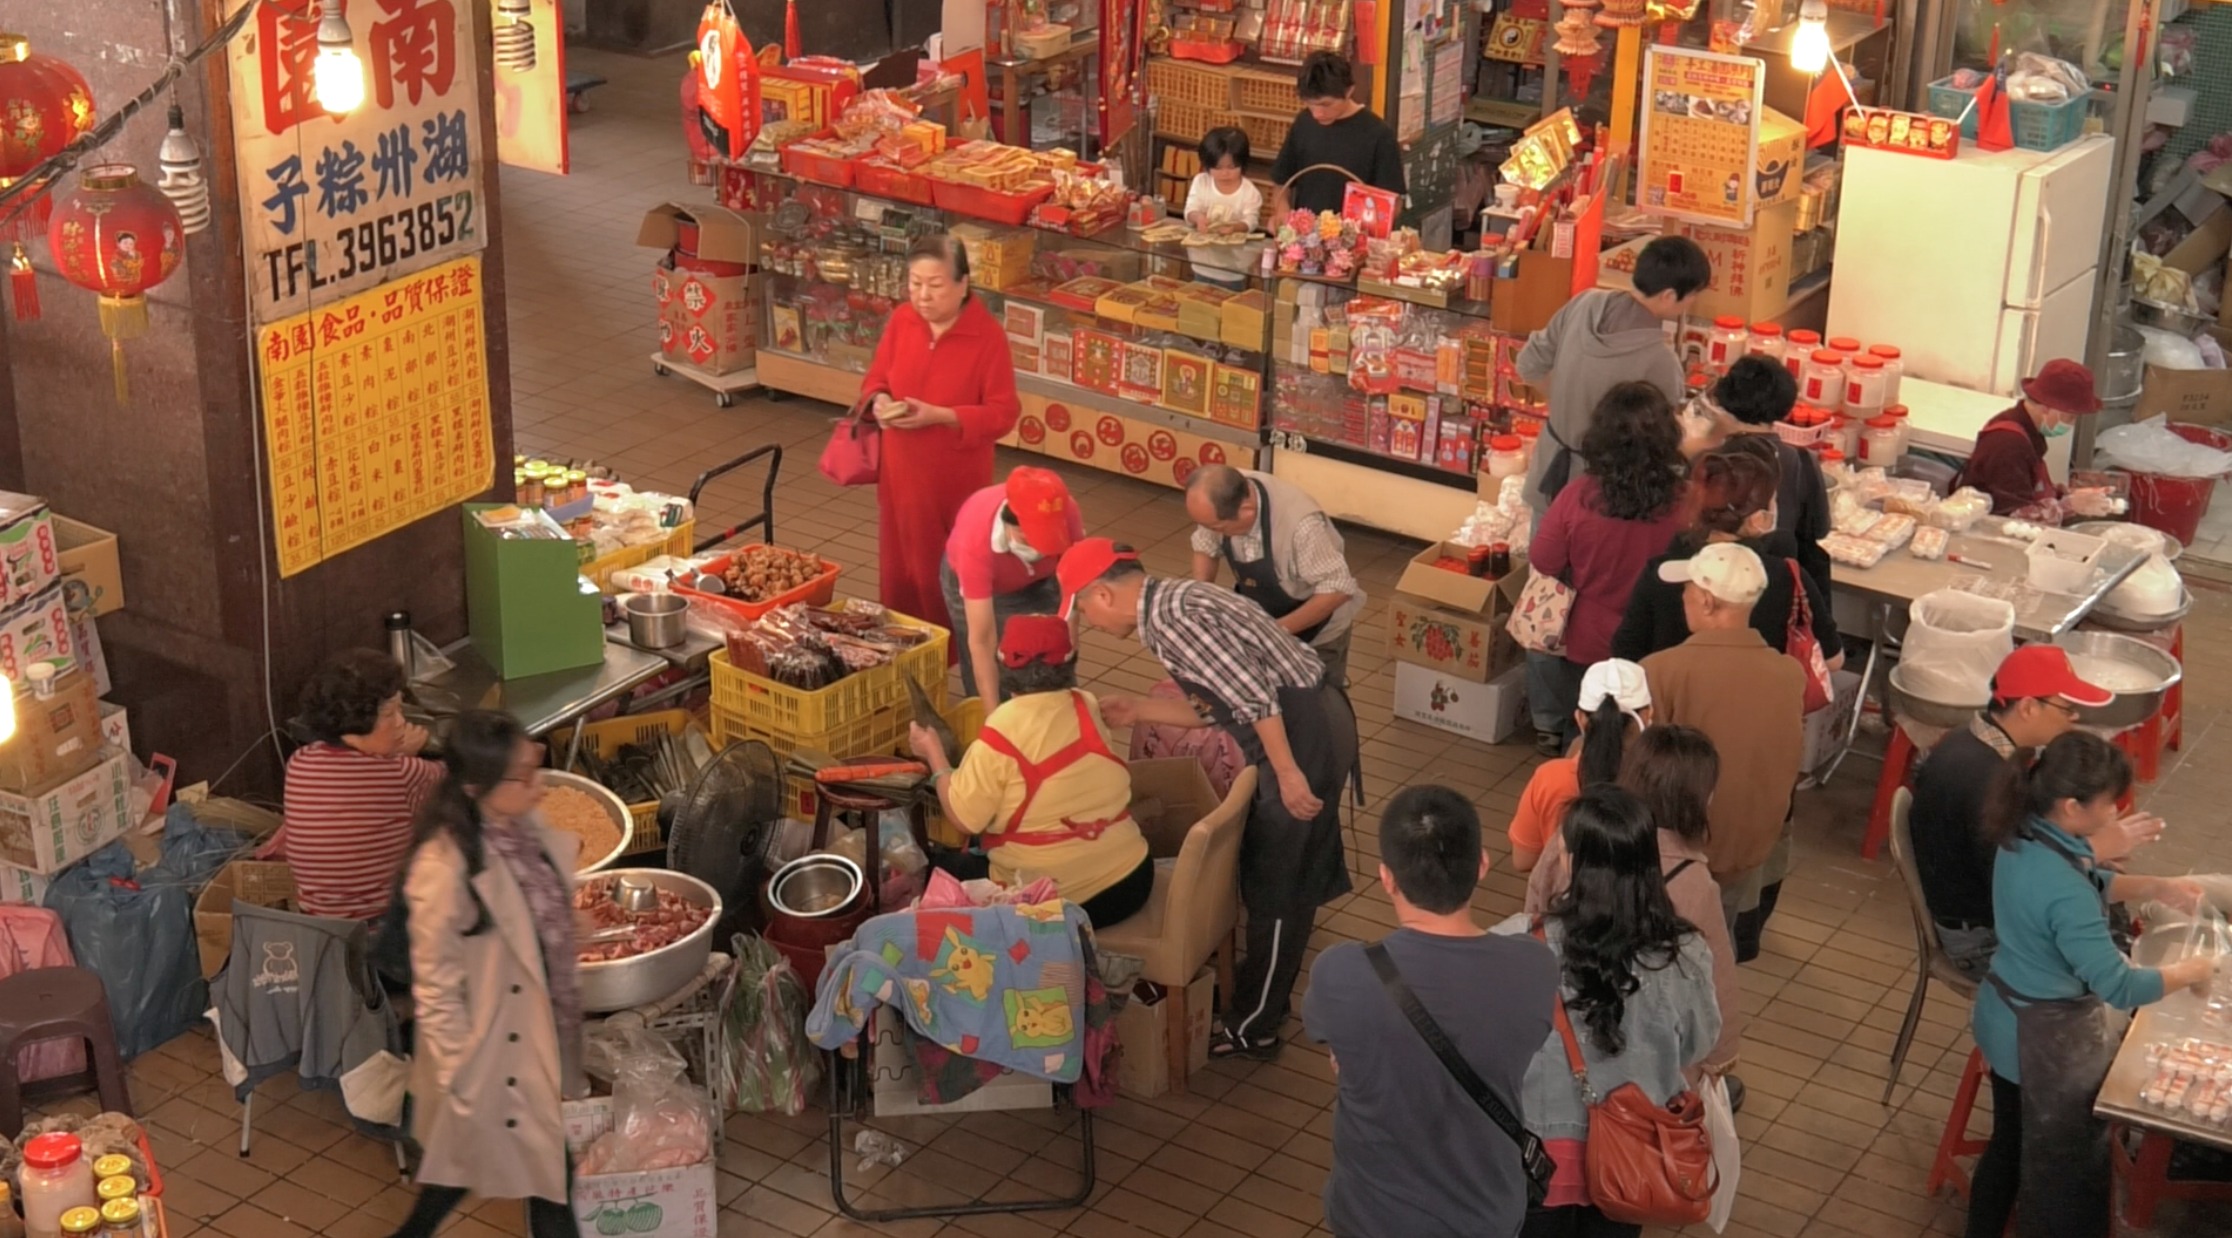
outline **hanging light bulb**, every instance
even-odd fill
[[[1825,0],[1803,0],[1799,12],[1799,20],[1790,46],[1789,57],[1792,66],[1802,73],[1817,74],[1825,68],[1833,51],[1827,27],[1828,8]]]
[[[363,67],[354,47],[354,36],[336,0],[324,0],[316,34],[318,49],[313,68],[315,98],[328,114],[347,114],[362,106],[365,91]]]
[[[536,58],[534,29],[529,19],[531,8],[530,0],[495,0],[496,25],[493,32],[494,58],[497,65],[511,72],[524,73],[535,69]]]
[[[0,744],[4,744],[13,738],[16,728],[17,711],[14,700],[15,686],[12,682],[4,678],[0,678]]]
[[[211,221],[211,193],[203,172],[202,156],[191,136],[183,129],[183,109],[174,102],[168,109],[169,130],[159,146],[158,161],[162,174],[158,187],[179,211],[185,233],[191,235],[205,230]]]

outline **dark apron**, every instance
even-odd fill
[[[1298,822],[1286,809],[1274,773],[1252,724],[1238,723],[1227,700],[1206,685],[1173,676],[1195,706],[1230,735],[1260,776],[1242,840],[1239,873],[1242,900],[1251,912],[1281,917],[1305,913],[1352,889],[1341,836],[1340,803],[1344,789],[1355,788],[1361,801],[1359,746],[1353,710],[1343,690],[1329,685],[1278,690],[1280,709],[1293,757],[1324,806],[1316,817]]]
[[[1271,500],[1266,487],[1252,481],[1258,504],[1257,524],[1264,553],[1261,558],[1247,563],[1240,562],[1235,555],[1232,539],[1227,537],[1221,539],[1222,556],[1235,574],[1237,592],[1259,605],[1273,618],[1281,620],[1305,604],[1308,598],[1296,598],[1284,591],[1278,575],[1272,533],[1274,527]],[[1313,643],[1331,617],[1295,634],[1305,644]]]
[[[2057,492],[2043,456],[2033,454],[2033,490],[2028,502],[2033,503],[2054,498]],[[2013,433],[2021,437],[2028,443],[2028,433],[2020,426],[2008,422],[1990,421],[1978,433],[1991,432]],[[1956,477],[1956,485],[1968,484],[1965,464],[1962,473]]]
[[[2120,1045],[2126,1019],[2091,991],[2072,998],[2039,999],[2018,992],[1994,972],[1985,978],[2016,1015],[2022,1111],[2022,1149],[2017,1232],[2023,1238],[2096,1238],[2109,1232],[2111,1171],[2105,1124],[2093,1116],[2095,1102]],[[2053,850],[2091,883],[2092,877],[2081,858],[2047,838],[2034,834],[2029,837]],[[2105,892],[2100,893],[2103,916],[2111,910]]]

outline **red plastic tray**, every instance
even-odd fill
[[[924,175],[897,166],[877,156],[866,156],[854,162],[854,187],[860,192],[926,206],[933,205],[935,201],[934,182]]]
[[[935,204],[939,209],[1013,226],[1023,225],[1032,208],[1052,196],[1053,186],[1049,184],[1018,192],[1006,192],[953,182],[940,180],[933,181]]]
[[[784,171],[794,177],[840,188],[853,187],[855,165],[853,160],[828,156],[811,150],[801,149],[799,143],[795,142],[782,148],[781,157]],[[827,138],[834,130],[824,130],[800,141]]]
[[[690,598],[694,603],[718,606],[749,620],[757,620],[777,607],[800,602],[815,606],[827,605],[833,600],[837,581],[842,569],[840,565],[824,557],[815,555],[824,567],[823,573],[806,584],[761,602],[748,602],[732,597],[703,592],[677,584],[673,586],[673,592]],[[737,555],[756,547],[746,546],[708,561],[705,567],[707,573],[719,575]]]

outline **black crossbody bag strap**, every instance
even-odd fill
[[[1518,1118],[1499,1100],[1460,1053],[1414,995],[1382,942],[1365,946],[1365,952],[1385,989],[1450,1075],[1471,1098],[1517,1146],[1527,1181],[1529,1207],[1539,1207],[1546,1197],[1555,1166],[1541,1140],[1525,1128]]]

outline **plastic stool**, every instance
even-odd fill
[[[2113,741],[2131,760],[2135,782],[2151,783],[2159,777],[2164,735],[2162,710],[2158,708],[2157,712],[2145,720],[2119,732],[2113,737]]]
[[[1988,1139],[1971,1139],[1967,1132],[1978,1092],[1985,1078],[1987,1067],[1979,1049],[1972,1049],[1951,1107],[1926,1185],[1926,1195],[1933,1198],[1949,1181],[1965,1201],[1970,1191],[1969,1173],[1959,1162],[1959,1158],[1980,1153],[1988,1146]],[[2019,1120],[2019,1115],[1995,1115],[1994,1121]]]
[[[1889,836],[1893,800],[1897,791],[1910,785],[1913,773],[1921,754],[1902,726],[1893,721],[1891,735],[1870,813],[1862,846],[1862,858],[1875,859]]]
[[[127,1076],[118,1049],[102,982],[93,971],[74,967],[30,969],[0,981],[0,1130],[17,1131],[23,1126],[21,1084],[16,1074],[19,1050],[32,1042],[67,1036],[87,1042],[90,1067],[103,1109],[131,1115]]]
[[[2174,1139],[2168,1135],[2118,1123],[2110,1125],[2109,1140],[2112,1174],[2124,1183],[2124,1205],[2118,1220],[2135,1230],[2152,1229],[2158,1205],[2166,1199],[2232,1204],[2232,1183],[2170,1179],[2167,1173]],[[2139,1141],[2135,1154],[2128,1145],[2128,1137],[2136,1134]]]
[[[927,855],[928,843],[926,809],[919,798],[906,805],[883,796],[868,793],[839,791],[829,787],[818,787],[811,847],[817,852],[826,848],[832,820],[842,817],[852,818],[856,827],[867,832],[865,872],[869,909],[881,912],[881,817],[884,812],[904,807],[908,813],[910,827],[916,843]]]

